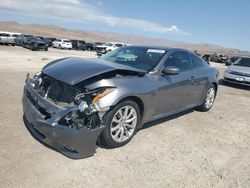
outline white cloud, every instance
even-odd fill
[[[97,1],[96,5],[91,4],[86,2],[86,0],[31,0],[6,0],[4,1],[0,1],[0,11],[7,11],[19,15],[37,16],[37,17],[54,19],[59,20],[84,23],[99,23],[106,24],[112,26],[118,26],[132,28],[139,30],[142,30],[147,32],[162,33],[188,34],[174,25],[167,27],[154,22],[149,21],[141,19],[126,18],[120,17],[115,16],[104,12],[100,9],[101,1]]]

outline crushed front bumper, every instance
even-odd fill
[[[63,116],[71,111],[76,110],[74,107],[67,109],[61,108],[55,105],[44,99],[37,93],[33,89],[30,84],[26,84],[24,88],[24,93],[22,101],[23,105],[24,118],[24,122],[27,128],[34,137],[39,141],[47,145],[51,146],[66,156],[70,158],[76,159],[83,158],[91,156],[95,153],[96,145],[96,141],[104,127],[105,126],[100,126],[96,128],[92,129],[85,127],[77,129],[65,126],[58,123]]]

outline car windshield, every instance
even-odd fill
[[[104,59],[104,60],[116,63],[121,64],[146,71],[151,71],[159,62],[162,58],[166,51],[162,49],[151,48],[131,47],[123,47],[125,48],[120,48],[115,50],[100,57],[100,59]]]
[[[235,61],[234,65],[239,66],[241,66],[250,67],[250,58],[240,58],[236,61]]]

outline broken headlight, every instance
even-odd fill
[[[39,87],[42,81],[41,74],[41,72],[39,72],[35,74],[32,76],[30,76],[29,72],[27,75],[26,82],[29,82],[33,88],[35,88]]]
[[[100,92],[96,93],[96,94],[93,99],[92,102],[94,104],[100,99],[107,95],[116,89],[113,87],[109,87],[107,88],[103,88]]]

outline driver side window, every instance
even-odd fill
[[[180,72],[183,72],[191,70],[192,66],[191,68],[191,63],[190,58],[188,53],[183,51],[176,51],[178,52],[173,52],[167,59],[164,64],[164,66],[172,66],[180,69]]]

